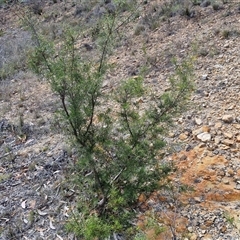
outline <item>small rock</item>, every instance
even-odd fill
[[[217,149],[212,152],[216,155],[220,154],[219,153],[219,149],[218,151]]]
[[[236,141],[239,142],[240,142],[240,135],[239,135],[236,137]]]
[[[240,190],[240,184],[237,184],[235,188],[236,190]]]
[[[206,144],[204,143],[200,143],[198,146],[198,148],[202,148],[206,147]]]
[[[200,197],[194,197],[195,202],[197,203],[201,203],[202,201]]]
[[[223,178],[222,181],[224,184],[229,184],[229,182],[228,178]]]
[[[204,74],[203,76],[202,74],[202,80],[208,80],[208,74]]]
[[[234,145],[234,140],[226,139],[225,140],[224,139],[222,143],[225,145],[230,146]]]
[[[209,227],[214,224],[213,220],[211,219],[209,219],[205,221],[204,224],[208,227]]]
[[[217,122],[214,127],[217,129],[220,129],[222,127],[222,123],[221,122]]]
[[[229,48],[229,43],[225,43],[227,44],[224,44],[224,48]]]
[[[187,156],[183,154],[180,158],[180,161],[186,160],[187,158]]]
[[[192,233],[194,234],[191,234],[190,240],[197,240],[198,238],[197,234],[196,233]]]
[[[231,139],[233,138],[233,134],[230,132],[225,132],[223,133],[224,137]]]
[[[205,125],[202,127],[202,131],[205,132],[210,132],[210,127]]]
[[[234,105],[232,105],[227,108],[228,110],[232,110],[237,106]]]
[[[197,129],[192,131],[193,136],[196,136],[203,132],[202,128]]]
[[[219,144],[221,141],[220,137],[215,137],[214,140],[215,144]]]
[[[189,137],[184,133],[183,133],[179,135],[179,139],[181,140],[185,140]]]
[[[223,170],[219,170],[217,173],[217,177],[218,176],[224,177],[225,176],[225,172]]]
[[[185,151],[189,152],[192,148],[193,150],[193,146],[189,144],[185,147]]]
[[[198,118],[195,118],[195,122],[197,125],[201,125],[202,124],[202,120]]]
[[[178,121],[179,124],[182,124],[183,122],[183,118],[179,118]]]
[[[227,150],[231,147],[223,144],[222,144],[218,146],[220,147],[219,148],[222,150]]]
[[[235,124],[233,125],[236,129],[240,129],[240,124]]]
[[[204,237],[200,239],[204,240],[213,240],[213,238],[209,236],[204,236]]]
[[[229,168],[227,170],[227,176],[232,177],[234,176],[234,172],[233,169]]]
[[[206,142],[211,140],[211,134],[204,132],[202,133],[201,133],[197,135],[197,139],[201,140],[202,142]]]
[[[103,80],[102,87],[102,88],[106,88],[106,87],[110,86],[110,81],[109,80],[105,80],[104,82]]]
[[[170,138],[174,138],[175,137],[175,133],[174,132],[170,132],[169,135]]]
[[[227,227],[224,225],[225,226],[221,226],[223,227],[219,230],[223,233],[225,233],[227,229]]]
[[[232,123],[234,119],[232,115],[224,115],[222,118],[223,122],[228,123]]]

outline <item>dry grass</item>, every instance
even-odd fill
[[[15,73],[21,69],[25,69],[26,65],[26,57],[27,53],[29,50],[33,45],[33,44],[30,33],[20,30],[14,30],[13,32],[9,33],[7,32],[0,37],[0,80],[1,80],[9,78]]]

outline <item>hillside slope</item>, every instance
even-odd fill
[[[144,212],[139,218],[144,222],[144,215],[154,211],[161,225],[165,226],[165,231],[156,237],[151,229],[145,229],[150,239],[173,239],[172,233],[177,234],[177,239],[204,240],[240,239],[240,104],[240,4],[236,1],[214,4],[188,5],[189,13],[184,6],[174,8],[176,1],[172,1],[171,8],[164,8],[164,1],[153,0],[140,3],[139,15],[125,27],[121,40],[114,49],[109,61],[115,67],[107,74],[102,91],[112,91],[122,79],[137,75],[146,68],[145,84],[153,87],[154,91],[160,93],[169,87],[166,82],[173,70],[172,57],[181,59],[193,54],[195,59],[195,90],[191,98],[189,109],[176,119],[175,124],[166,140],[170,146],[174,146],[176,152],[167,154],[164,160],[173,162],[179,170],[170,176],[176,184],[176,190],[179,182],[192,186],[194,190],[183,194],[177,191],[174,197],[169,192],[154,193],[150,199],[140,198]],[[59,107],[58,99],[51,91],[46,81],[40,80],[26,69],[26,53],[31,46],[31,35],[20,26],[19,17],[25,6],[3,5],[0,10],[0,65],[1,69],[0,108],[0,240],[19,239],[75,239],[74,235],[66,233],[63,226],[75,205],[75,191],[67,185],[66,181],[69,177],[69,169],[74,163],[76,156],[63,135],[57,129],[54,114]],[[108,10],[107,4],[88,6],[90,10],[84,10],[82,3],[65,2],[30,4],[35,17],[41,22],[45,32],[54,36],[59,35],[58,23],[68,21],[78,25],[79,19],[87,16],[91,19],[98,17],[99,11]],[[79,43],[83,52],[89,52],[87,46],[94,48],[94,42],[87,37]]]

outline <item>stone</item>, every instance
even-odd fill
[[[201,140],[203,142],[207,142],[211,140],[211,134],[204,132],[202,133],[201,133],[197,135],[197,139]]]
[[[185,140],[189,137],[184,133],[183,133],[179,135],[179,139],[181,140]]]
[[[225,226],[221,226],[223,227],[219,230],[223,233],[225,233],[227,229],[227,227],[224,225]]]
[[[214,127],[217,129],[220,129],[222,127],[222,123],[221,122],[217,122]]]
[[[240,135],[239,135],[236,137],[236,141],[239,142],[240,142]]]
[[[222,181],[223,183],[228,185],[229,183],[229,179],[227,178],[223,178]]]
[[[201,203],[202,202],[201,197],[194,197],[194,201],[197,203]]]
[[[215,137],[214,140],[215,144],[219,144],[221,141],[220,137]]]
[[[199,134],[203,132],[202,129],[203,128],[199,128],[192,131],[193,136],[197,136]]]
[[[208,227],[209,227],[213,224],[214,224],[213,220],[211,219],[209,219],[205,221],[204,224]]]
[[[234,140],[226,139],[225,139],[221,142],[225,145],[230,146],[234,145]]]
[[[237,184],[235,188],[236,190],[240,190],[240,184]]]
[[[205,132],[210,132],[210,127],[205,125],[202,127],[202,131]]]
[[[204,236],[204,237],[200,239],[204,240],[213,240],[213,238],[209,236]]]
[[[195,122],[197,125],[201,125],[202,124],[202,120],[199,118],[195,118]]]
[[[223,122],[228,123],[232,123],[234,119],[232,115],[224,115],[222,118]]]
[[[169,132],[169,136],[170,138],[174,138],[175,137],[175,133],[173,132]]]
[[[208,80],[208,74],[204,74],[203,76],[202,74],[202,80]]]
[[[233,133],[229,132],[225,132],[223,133],[224,137],[231,139],[233,138]]]
[[[183,122],[183,118],[179,118],[178,121],[179,124],[182,124]]]
[[[187,158],[187,156],[183,154],[180,158],[180,161],[186,160]]]
[[[240,124],[233,124],[233,125],[236,129],[240,129]]]
[[[196,233],[193,233],[192,235],[191,233],[190,240],[197,240],[198,239],[198,235]]]
[[[105,80],[104,82],[103,80],[102,87],[102,88],[106,88],[109,87],[110,83],[110,81],[109,80]]]
[[[233,177],[234,175],[234,170],[230,168],[228,168],[227,171],[227,176]]]
[[[223,170],[219,170],[217,173],[217,177],[218,176],[224,177],[225,176],[225,172]]]
[[[206,144],[204,143],[200,143],[198,146],[198,148],[205,148],[206,146]]]

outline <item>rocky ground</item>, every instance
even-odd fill
[[[176,153],[169,153],[164,159],[174,163],[179,170],[171,176],[176,185],[174,196],[168,192],[155,193],[150,199],[140,199],[147,210],[155,213],[161,225],[165,226],[165,232],[153,237],[152,229],[146,230],[150,239],[172,239],[175,234],[177,239],[202,240],[235,240],[240,239],[240,107],[240,6],[237,0],[220,5],[215,11],[213,5],[192,6],[189,17],[178,13],[171,17],[167,16],[165,20],[157,21],[155,15],[157,7],[162,1],[153,1],[141,5],[142,13],[133,25],[129,26],[121,43],[115,50],[109,61],[116,67],[108,75],[104,82],[104,91],[112,90],[121,79],[138,74],[145,65],[149,70],[146,75],[145,84],[153,87],[155,92],[161,92],[168,87],[166,80],[172,72],[171,58],[175,56],[179,58],[194,54],[195,62],[195,90],[191,97],[189,110],[185,112],[175,120],[175,124],[165,141],[174,146]],[[70,189],[66,182],[69,175],[69,169],[74,163],[74,154],[68,146],[67,141],[56,128],[57,124],[53,116],[58,107],[57,99],[51,91],[47,83],[26,71],[16,72],[10,79],[1,81],[0,98],[0,240],[19,239],[75,239],[72,235],[65,232],[63,226],[71,212],[74,201],[74,189]],[[13,13],[16,9],[12,8],[0,8],[1,24],[0,51],[4,52],[5,43],[13,38],[17,39],[14,44],[22,39],[25,31],[17,27]],[[79,5],[67,5],[69,17],[76,21]],[[186,184],[194,189],[181,194],[178,187],[179,182]],[[56,5],[48,4],[41,11],[53,11]],[[57,8],[66,7],[63,3],[59,3]],[[60,22],[61,16],[55,20]]]

